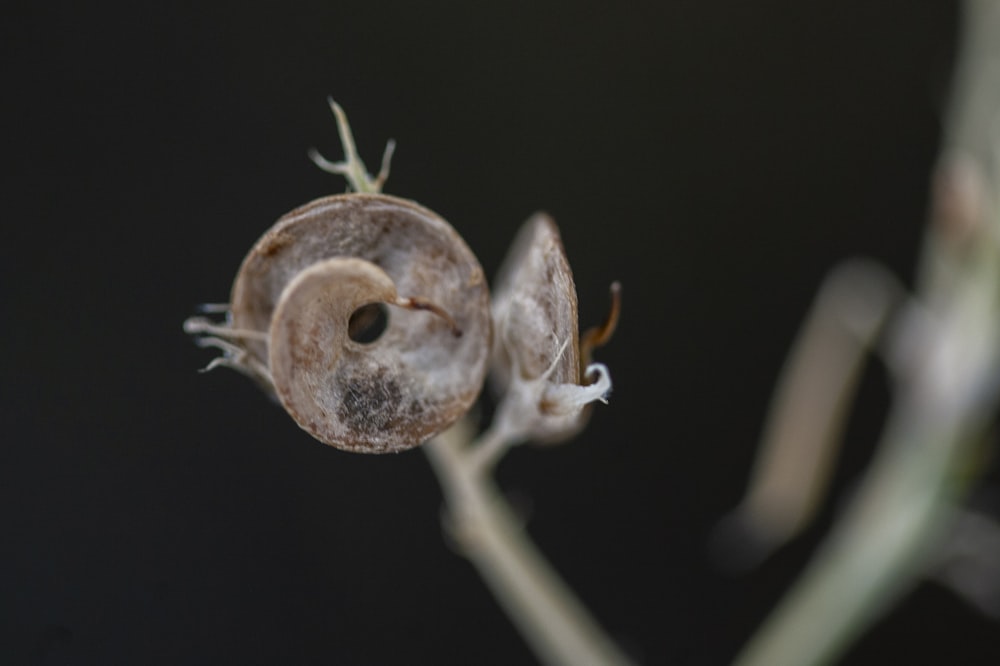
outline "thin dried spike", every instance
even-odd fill
[[[209,364],[203,368],[198,372],[205,373],[211,371],[219,367],[225,367],[239,372],[261,383],[270,390],[273,384],[270,374],[266,368],[250,357],[232,358],[224,356],[212,360]]]
[[[245,349],[225,340],[215,337],[207,336],[194,339],[197,345],[204,348],[218,348],[225,354],[214,359],[199,372],[208,372],[218,367],[226,367],[240,372],[264,385],[269,391],[273,390],[273,384],[270,373],[267,367],[247,353]]]
[[[395,150],[396,144],[394,140],[390,139],[387,143],[382,159],[380,170],[376,178],[373,183],[376,192],[380,192],[390,174],[391,160]]]
[[[184,331],[190,334],[207,334],[226,339],[239,339],[253,340],[267,342],[269,336],[266,332],[247,329],[239,329],[231,328],[225,325],[217,325],[204,318],[198,317],[194,317],[187,319],[184,323]]]
[[[543,380],[548,380],[558,367],[559,362],[569,345],[570,340],[568,337],[561,345],[550,366],[544,371],[540,377]]]
[[[202,373],[207,373],[219,367],[226,367],[239,370],[242,369],[238,362],[233,359],[223,356],[212,359],[205,367],[203,367],[197,372]]]
[[[590,328],[581,335],[580,344],[580,375],[581,381],[587,382],[587,369],[591,362],[593,350],[606,344],[614,334],[619,320],[621,307],[621,284],[617,280],[610,285],[611,304],[608,314],[601,325]]]
[[[216,348],[221,350],[228,355],[235,356],[245,353],[244,349],[232,343],[216,337],[207,336],[195,339],[195,344],[200,347],[205,348]]]
[[[228,313],[231,307],[229,303],[204,303],[196,306],[196,311],[205,314],[221,314]]]

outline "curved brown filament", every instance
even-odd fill
[[[417,310],[428,311],[446,321],[451,329],[453,336],[457,338],[462,336],[462,331],[458,326],[454,318],[443,308],[425,299],[417,297],[400,298],[391,304],[413,310]]]
[[[608,314],[602,324],[588,329],[581,336],[579,346],[580,351],[579,358],[581,383],[586,384],[590,383],[585,375],[587,367],[591,364],[593,350],[606,344],[614,334],[620,317],[621,305],[621,282],[615,281],[610,286],[611,303]]]

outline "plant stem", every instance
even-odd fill
[[[529,539],[520,523],[475,455],[478,446],[470,445],[471,429],[467,424],[460,424],[426,443],[424,448],[441,482],[450,513],[452,531],[465,556],[474,564],[500,604],[541,661],[552,666],[597,666],[628,665],[630,661],[604,632],[571,590]]]

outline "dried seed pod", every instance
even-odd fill
[[[557,227],[549,216],[539,213],[528,220],[519,232],[496,279],[492,311],[497,333],[494,340],[491,365],[491,380],[497,393],[504,396],[498,412],[500,425],[512,438],[551,442],[561,441],[573,435],[586,424],[589,402],[604,400],[612,387],[606,366],[590,363],[590,350],[609,339],[618,320],[618,284],[612,286],[613,304],[608,320],[601,326],[579,337],[576,288]]]
[[[318,199],[287,214],[262,236],[244,260],[233,286],[228,327],[218,327],[196,322],[187,328],[216,336],[206,342],[228,352],[222,363],[247,372],[268,387],[300,426],[321,441],[345,450],[372,453],[396,452],[415,446],[444,429],[467,411],[479,393],[485,374],[490,342],[489,294],[481,267],[468,247],[446,220],[413,202],[381,194],[347,194]],[[385,330],[366,343],[357,333],[367,319],[377,319],[380,311],[372,304],[387,304]]]

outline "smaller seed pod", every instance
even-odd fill
[[[345,194],[318,199],[287,214],[260,238],[242,264],[233,286],[227,326],[213,326],[200,319],[188,321],[188,331],[211,334],[202,343],[223,348],[228,354],[216,364],[232,366],[252,376],[281,403],[296,422],[318,440],[345,450],[369,453],[397,452],[416,446],[448,426],[469,409],[479,393],[486,372],[490,335],[488,290],[480,264],[452,227],[435,213],[412,202],[381,194]]]
[[[492,311],[496,328],[491,361],[491,382],[496,393],[503,396],[498,412],[498,425],[512,438],[548,443],[563,441],[577,433],[587,423],[590,402],[605,401],[611,389],[610,375],[604,364],[590,364],[591,351],[609,340],[617,323],[620,291],[617,283],[612,285],[612,309],[603,325],[579,335],[576,290],[571,270],[555,222],[547,215],[540,213],[530,218],[518,233],[496,278]]]

